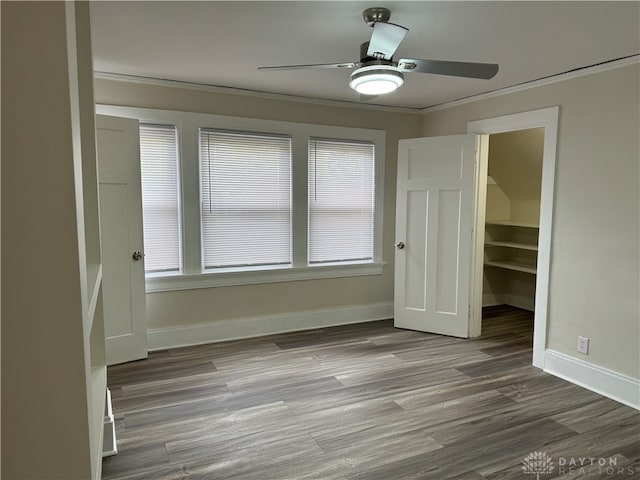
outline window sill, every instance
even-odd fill
[[[370,263],[357,263],[345,265],[327,265],[292,268],[281,268],[245,271],[221,272],[206,272],[198,274],[185,275],[176,273],[159,275],[155,274],[146,277],[146,293],[219,287],[307,280],[333,278],[373,275],[382,274],[386,262],[372,262]]]

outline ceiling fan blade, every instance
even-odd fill
[[[293,65],[283,66],[274,66],[258,67],[258,70],[272,71],[277,70],[296,70],[301,69],[324,68],[341,68],[345,69],[354,68],[361,64],[352,62],[345,62],[343,63],[319,64]]]
[[[382,55],[384,59],[391,59],[391,58],[408,32],[408,29],[399,25],[383,22],[376,22],[373,27],[373,31],[369,45],[367,55],[371,57],[378,57]]]
[[[461,62],[437,60],[413,59],[400,59],[398,62],[398,69],[402,72],[415,72],[454,76],[473,78],[486,79],[492,78],[497,74],[499,66],[495,64]]]

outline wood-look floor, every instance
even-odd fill
[[[119,453],[103,460],[103,479],[255,479],[264,480],[343,479],[384,480],[407,479],[536,479],[536,475],[523,473],[522,459],[531,452],[543,452],[553,459],[554,473],[540,475],[540,479],[561,478],[640,478],[640,412],[544,373],[531,366],[532,314],[509,307],[486,309],[482,338],[467,340],[395,329],[391,320],[155,352],[146,360],[108,368],[108,383],[112,393]],[[607,470],[591,465],[569,467],[570,458],[606,458]]]

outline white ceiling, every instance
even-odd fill
[[[351,70],[335,69],[258,72],[258,66],[316,63],[354,62],[359,60],[359,45],[370,39],[371,29],[362,21],[362,10],[372,6],[385,6],[392,11],[391,22],[410,28],[395,57],[404,57],[494,63],[501,65],[498,73],[491,81],[412,73],[405,75],[405,85],[394,93],[378,97],[370,103],[395,107],[424,108],[640,53],[640,2],[459,2],[379,1],[361,2],[344,1],[324,2],[216,1],[184,2],[147,1],[139,2],[91,2],[94,67],[95,71],[189,82],[263,92],[351,102],[358,102],[358,95],[347,86]]]

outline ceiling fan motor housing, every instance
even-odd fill
[[[373,56],[368,56],[369,42],[368,41],[361,44],[360,49],[360,54],[359,56],[361,64],[366,65],[370,64],[371,62],[375,62],[378,64],[393,65],[392,59],[386,60],[383,58],[377,58]]]

